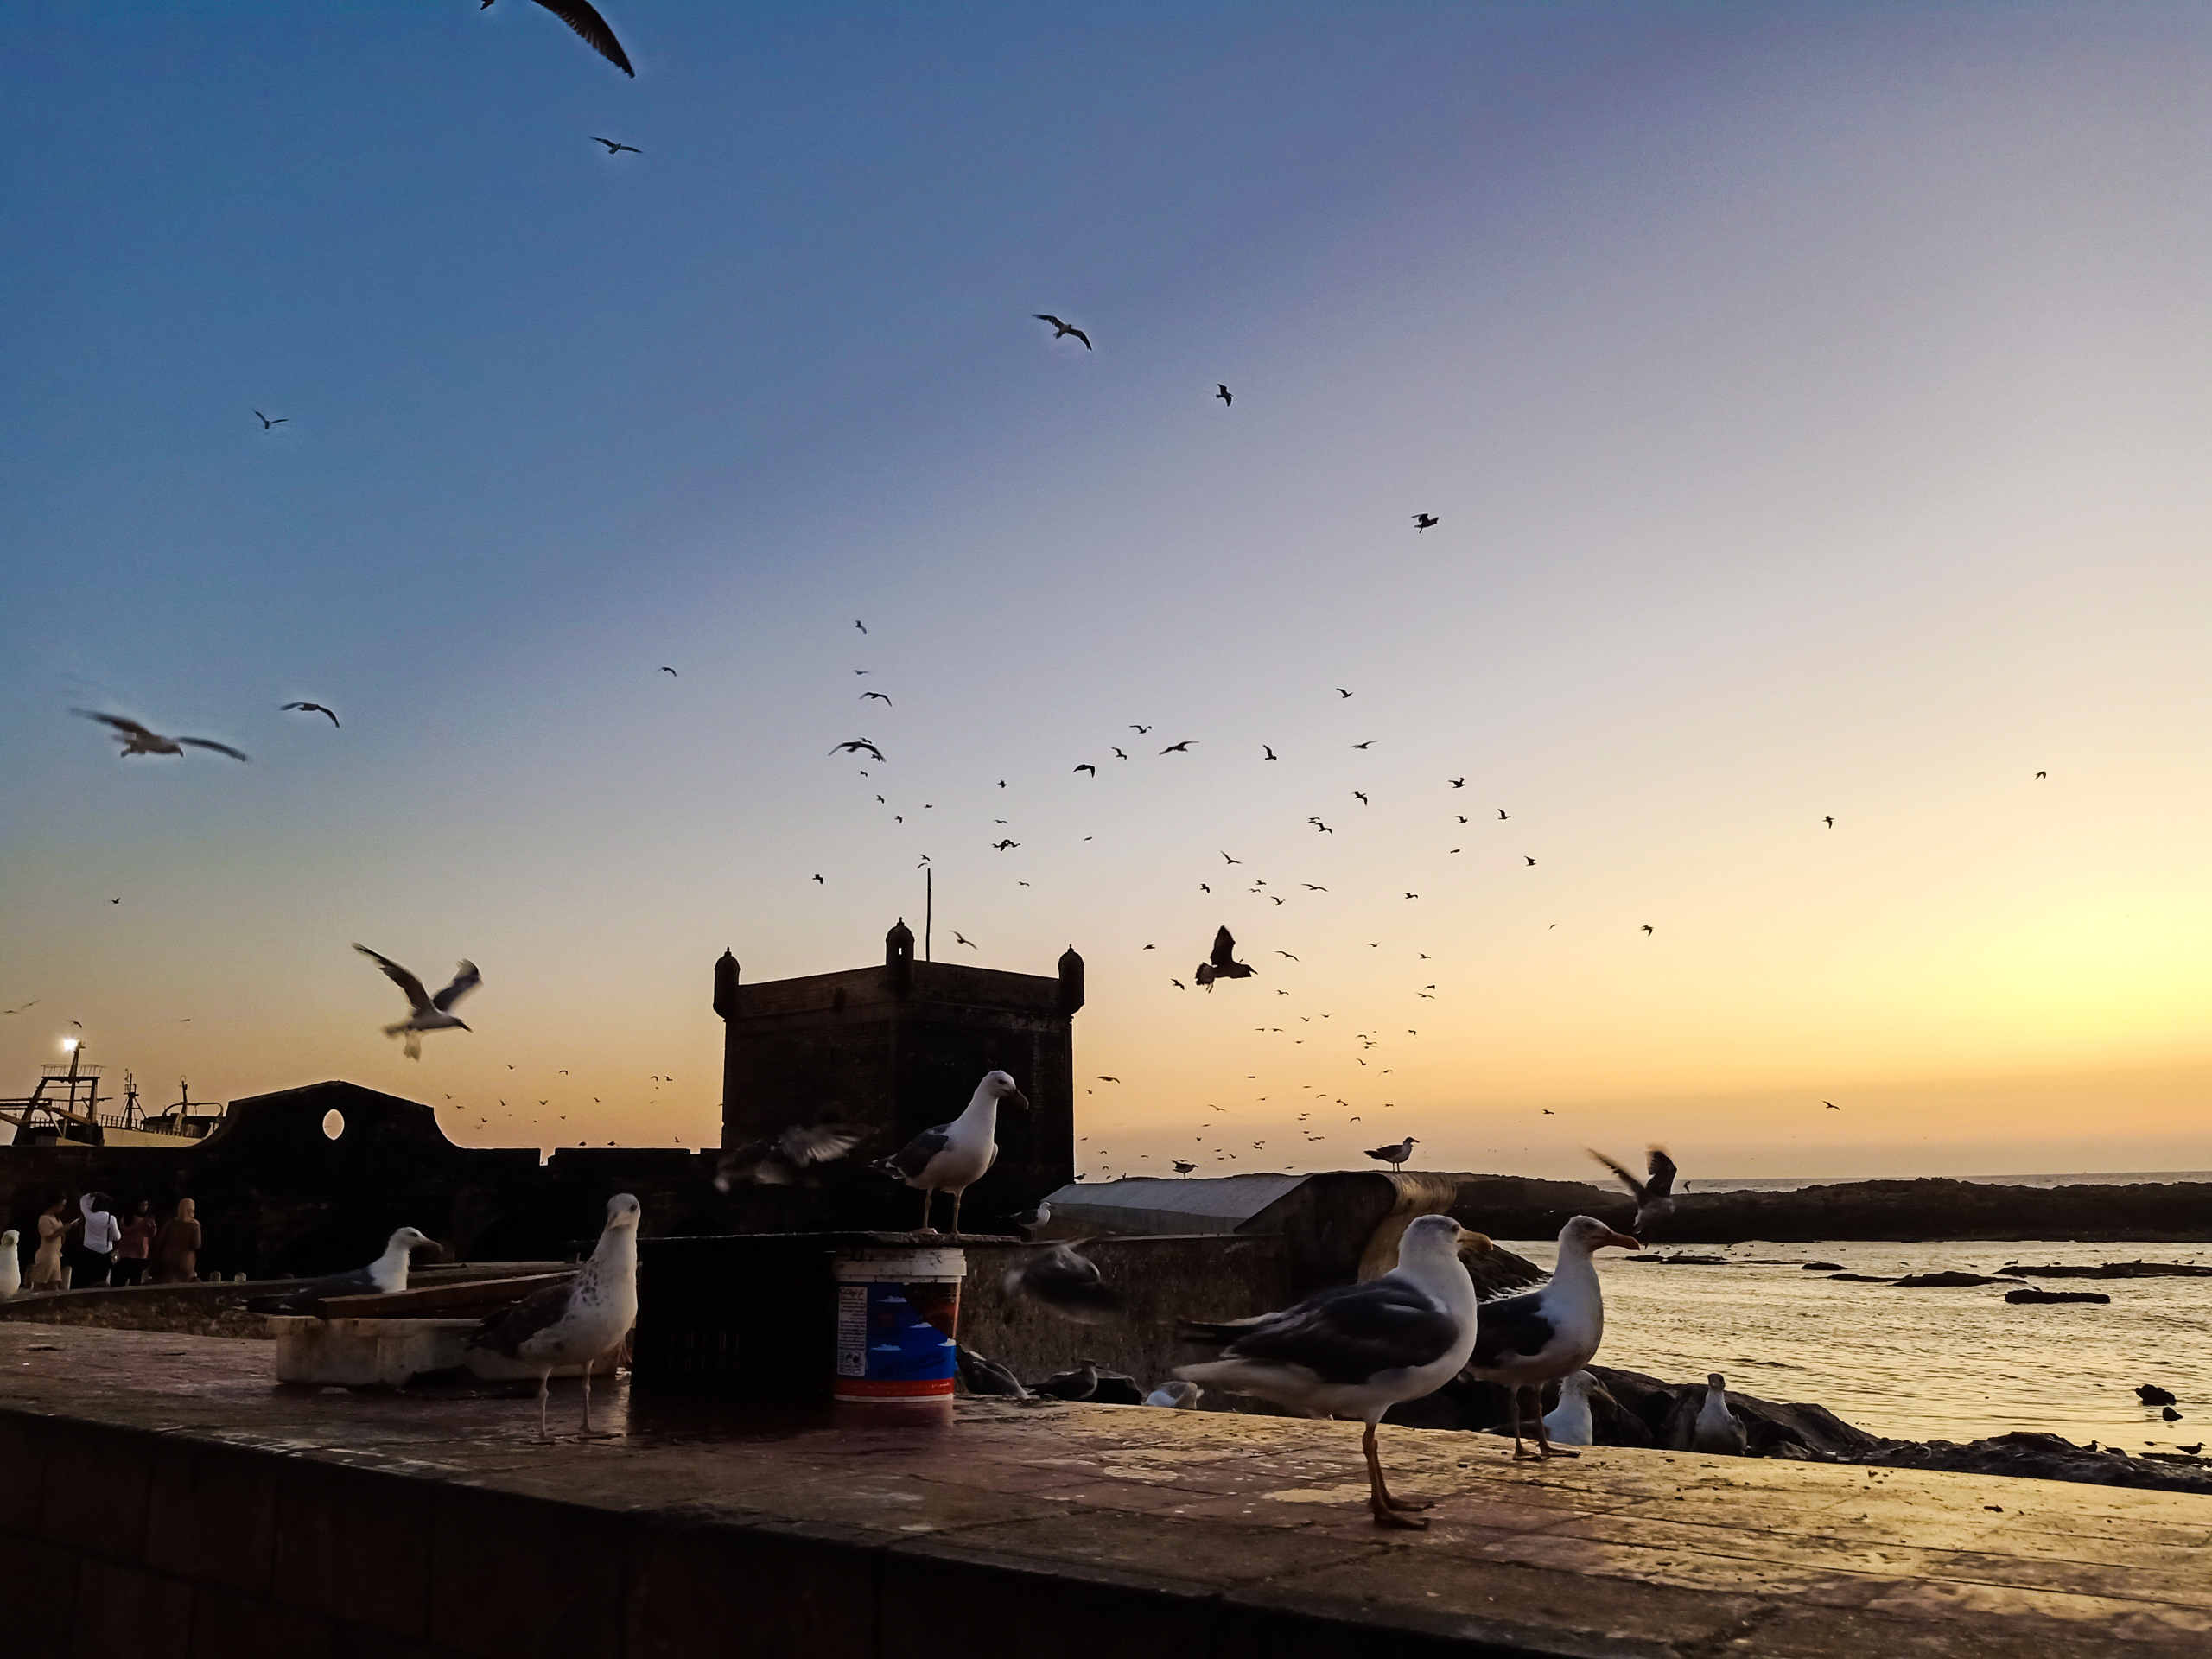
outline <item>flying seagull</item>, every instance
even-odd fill
[[[1168,746],[1159,753],[1162,755],[1175,753],[1187,753],[1188,748],[1198,740],[1185,740]]]
[[[1344,688],[1335,688],[1341,698],[1349,698],[1353,696],[1352,692]]]
[[[616,37],[600,13],[586,0],[537,0],[539,3],[567,24],[581,39],[627,75],[634,79],[634,71]],[[482,0],[480,9],[488,9],[494,0]]]
[[[593,140],[605,145],[610,156],[620,153],[643,153],[636,147],[591,135]]]
[[[281,706],[283,711],[298,711],[321,714],[328,717],[334,728],[339,728],[340,722],[334,711],[323,705],[310,702],[295,702]]]
[[[1225,385],[1217,383],[1217,397],[1227,406],[1233,406],[1233,397]]]
[[[838,753],[865,751],[879,762],[886,762],[886,758],[881,752],[871,741],[863,739],[849,741],[836,746],[829,753],[833,756]]]
[[[1672,1214],[1676,1205],[1671,1190],[1678,1170],[1675,1164],[1663,1148],[1655,1146],[1648,1150],[1648,1179],[1640,1180],[1624,1166],[1603,1154],[1590,1148],[1590,1155],[1611,1171],[1636,1199],[1637,1209],[1630,1230],[1641,1236],[1650,1222],[1662,1220]]]
[[[868,632],[861,620],[855,619],[854,625],[857,630],[867,635]]]
[[[1091,343],[1084,331],[1052,315],[1046,314],[1033,314],[1037,320],[1046,321],[1056,328],[1055,340],[1071,335],[1081,340],[1088,349],[1091,349]]]
[[[1477,1344],[1477,1298],[1459,1251],[1491,1249],[1489,1239],[1466,1231],[1448,1215],[1417,1217],[1404,1230],[1395,1270],[1369,1281],[1320,1290],[1288,1309],[1236,1323],[1185,1325],[1185,1338],[1220,1345],[1220,1359],[1179,1368],[1176,1375],[1185,1381],[1260,1396],[1312,1416],[1358,1416],[1366,1423],[1362,1443],[1370,1481],[1370,1508],[1378,1525],[1419,1529],[1427,1522],[1408,1514],[1427,1504],[1391,1497],[1384,1482],[1376,1444],[1376,1425],[1390,1405],[1424,1397],[1456,1376]]]
[[[891,699],[885,694],[874,691],[865,691],[860,695],[860,700],[868,700],[872,699],[884,701],[887,707],[893,706]]]
[[[608,1200],[607,1223],[594,1253],[572,1281],[550,1286],[488,1319],[467,1338],[466,1345],[486,1348],[535,1366],[539,1371],[540,1440],[547,1440],[545,1413],[550,1374],[556,1367],[580,1366],[582,1382],[583,1435],[594,1435],[589,1416],[590,1370],[621,1342],[636,1321],[637,1231],[642,1209],[635,1196],[620,1192]]]
[[[383,1028],[385,1036],[404,1035],[406,1058],[419,1060],[421,1033],[439,1029],[471,1029],[449,1012],[454,1002],[480,984],[480,975],[474,963],[464,959],[459,963],[454,979],[433,997],[427,994],[422,982],[411,971],[357,942],[353,948],[372,957],[409,1000],[411,1012],[408,1019]]]
[[[677,671],[669,665],[661,665],[659,671],[667,672],[673,677],[679,677]]]
[[[1217,978],[1240,979],[1252,976],[1255,971],[1251,967],[1234,960],[1235,941],[1227,926],[1224,925],[1217,930],[1209,960],[1201,963],[1194,971],[1194,980],[1210,991],[1213,982]]]
[[[289,417],[268,417],[257,409],[252,411],[263,423],[264,430],[270,429],[276,424],[289,423]]]
[[[826,1126],[793,1125],[772,1139],[756,1139],[721,1155],[713,1181],[717,1192],[727,1192],[742,1180],[762,1185],[791,1185],[810,1166],[843,1158],[858,1143],[861,1136]]]
[[[1096,768],[1095,765],[1090,763],[1081,763],[1072,769],[1072,772],[1087,772],[1092,774],[1095,778],[1096,774]]]
[[[1021,1264],[1003,1274],[1003,1287],[1008,1297],[1030,1299],[1075,1322],[1096,1325],[1121,1312],[1124,1302],[1121,1294],[1103,1282],[1098,1266],[1066,1243],[1055,1243],[1026,1253]]]
[[[1279,759],[1270,746],[1263,744],[1263,759],[1271,762]]]
[[[251,759],[237,748],[213,741],[188,737],[169,738],[153,732],[137,721],[124,717],[84,709],[76,709],[72,712],[108,725],[114,730],[123,746],[122,758],[142,754],[181,754],[185,747],[200,747],[226,754],[245,762]]]
[[[275,1297],[257,1300],[251,1311],[282,1314],[308,1314],[325,1298],[403,1293],[408,1288],[410,1254],[415,1249],[435,1246],[435,1242],[412,1226],[401,1226],[391,1234],[379,1258],[365,1267],[317,1279],[308,1285]]]
[[[1418,533],[1441,522],[1435,514],[1421,512],[1413,516],[1414,521],[1416,524]]]
[[[982,1078],[959,1118],[925,1130],[898,1152],[872,1166],[925,1193],[921,1232],[933,1232],[930,1215],[935,1192],[946,1190],[953,1195],[952,1230],[957,1236],[962,1194],[989,1169],[999,1153],[995,1135],[998,1105],[1003,1100],[1027,1109],[1031,1103],[1005,1071],[992,1071]]]

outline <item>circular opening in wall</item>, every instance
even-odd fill
[[[327,1138],[334,1141],[341,1137],[345,1129],[345,1120],[341,1113],[334,1109],[327,1113],[321,1122],[321,1128]]]

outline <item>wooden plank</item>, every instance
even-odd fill
[[[324,1319],[437,1317],[456,1310],[483,1308],[487,1311],[512,1305],[538,1290],[574,1279],[575,1272],[573,1270],[509,1278],[471,1281],[391,1294],[365,1294],[321,1299],[315,1308]]]

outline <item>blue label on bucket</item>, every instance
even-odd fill
[[[840,1379],[856,1379],[868,1385],[949,1384],[955,1375],[955,1343],[947,1331],[925,1318],[903,1283],[869,1282],[840,1284],[836,1373]]]

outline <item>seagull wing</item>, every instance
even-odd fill
[[[611,29],[599,11],[586,0],[537,0],[539,3],[566,23],[585,42],[629,76],[634,77],[633,68]]]
[[[1224,925],[1218,929],[1211,950],[1210,959],[1211,965],[1218,970],[1235,966],[1233,956],[1236,946],[1233,937]]]
[[[1065,332],[1082,341],[1085,346],[1087,350],[1092,349],[1091,344],[1086,334],[1081,329],[1070,327]]]
[[[486,1320],[466,1339],[465,1346],[488,1347],[512,1357],[523,1344],[559,1321],[569,1311],[575,1281],[569,1280],[540,1290]]]
[[[860,1141],[860,1135],[821,1127],[792,1126],[785,1130],[775,1142],[778,1150],[799,1166],[833,1160],[848,1154]]]
[[[235,747],[213,741],[186,737],[175,740],[181,746],[194,747],[224,753],[237,759],[243,762],[250,761],[250,757]]]
[[[1044,321],[1058,328],[1064,328],[1067,326],[1059,319],[1048,314],[1033,314],[1036,320]]]
[[[1476,1370],[1494,1367],[1509,1356],[1540,1353],[1555,1335],[1555,1327],[1544,1303],[1545,1291],[1541,1289],[1482,1303],[1478,1311],[1477,1342],[1469,1365]]]
[[[159,735],[140,723],[126,718],[86,709],[73,709],[74,714],[102,722],[121,733],[158,741]]]
[[[949,1142],[950,1124],[941,1124],[926,1130],[918,1135],[904,1147],[879,1162],[875,1167],[887,1173],[904,1178],[918,1177],[931,1161]]]
[[[1587,1149],[1594,1159],[1611,1170],[1640,1205],[1646,1201],[1649,1191],[1645,1184],[1624,1166],[1611,1158],[1592,1149]],[[1667,1166],[1670,1179],[1674,1169],[1670,1161]],[[1656,1174],[1656,1158],[1653,1173]],[[1662,1159],[1665,1154],[1660,1154],[1656,1156]]]
[[[480,971],[472,962],[464,960],[458,963],[455,977],[432,999],[432,1006],[441,1012],[448,1012],[460,998],[478,987],[481,982]]]
[[[1192,1340],[1224,1340],[1224,1356],[1300,1366],[1329,1382],[1357,1383],[1389,1371],[1414,1369],[1446,1354],[1462,1333],[1449,1314],[1423,1292],[1392,1274],[1369,1282],[1324,1290],[1289,1308],[1242,1326],[1187,1326],[1185,1333]]]
[[[1643,1189],[1644,1194],[1654,1199],[1670,1196],[1672,1185],[1677,1173],[1677,1166],[1663,1148],[1655,1147],[1649,1149],[1648,1165],[1650,1178]]]
[[[372,950],[356,943],[353,947],[361,953],[370,956],[407,998],[414,1012],[422,1013],[431,1007],[430,1000],[421,982],[411,971]]]

